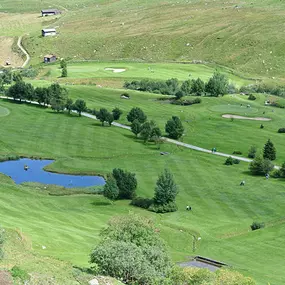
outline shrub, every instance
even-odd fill
[[[239,164],[240,162],[241,161],[237,159],[233,159],[233,164]]]
[[[252,94],[250,94],[248,98],[248,100],[256,100],[256,97]]]
[[[233,165],[234,163],[233,162],[233,158],[232,157],[228,157],[225,162],[224,164],[227,165]]]
[[[251,227],[252,231],[260,229],[265,227],[265,224],[262,222],[253,222],[250,227]]]
[[[279,128],[278,131],[278,133],[285,133],[285,128]]]
[[[248,153],[248,157],[251,158],[255,158],[256,154],[256,150],[257,151],[255,146],[251,146]]]
[[[274,167],[274,166],[270,160],[268,159],[264,159],[261,157],[256,157],[250,164],[249,168],[250,172],[254,175],[264,175],[270,172]]]
[[[238,155],[242,155],[242,152],[240,151],[234,151],[233,154]]]
[[[161,213],[174,212],[178,210],[178,208],[175,202],[168,202],[170,203],[162,204],[158,204],[154,203],[147,209],[150,211],[157,213]]]
[[[274,178],[281,178],[282,176],[281,171],[278,169],[274,169],[276,170],[272,171],[271,176]]]
[[[1,155],[0,158],[0,162],[2,162],[12,160],[18,160],[21,158],[17,155],[9,154],[11,155]]]
[[[133,199],[130,204],[133,206],[139,207],[144,209],[148,209],[153,203],[153,199],[138,197],[137,197]]]
[[[24,270],[17,266],[14,266],[10,271],[13,278],[17,278],[24,282],[29,280],[30,278],[29,274]]]

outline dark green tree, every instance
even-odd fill
[[[81,113],[87,110],[86,102],[82,99],[77,99],[74,104],[73,107],[74,111],[75,109],[79,115],[80,117],[81,115]]]
[[[69,115],[70,113],[73,109],[73,100],[69,98],[68,98],[66,102],[66,103],[65,107],[68,112]]]
[[[176,100],[177,100],[181,99],[184,95],[184,93],[180,90],[176,92],[175,95]]]
[[[133,107],[135,108],[132,108],[130,112],[129,112],[127,116],[127,120],[132,123],[133,121],[137,119],[141,124],[145,122],[147,119],[147,117],[141,109],[137,107]]]
[[[106,121],[108,122],[109,126],[111,126],[113,121],[114,121],[114,118],[113,113],[108,113],[107,116]]]
[[[263,153],[263,157],[264,159],[268,159],[272,161],[276,159],[276,150],[273,144],[269,138],[268,140],[264,146]]]
[[[283,178],[285,178],[285,162],[284,162],[281,167],[280,170],[280,176]]]
[[[67,74],[67,69],[65,66],[63,69],[62,67],[62,72],[61,77],[67,77],[68,73]]]
[[[114,178],[115,178],[117,185],[119,189],[119,198],[122,199],[131,199],[135,197],[135,191],[137,187],[137,180],[134,173],[129,172],[118,168],[114,168],[112,173]]]
[[[102,126],[104,126],[104,122],[106,122],[108,118],[108,114],[109,114],[108,110],[104,108],[101,108],[96,114],[97,119],[99,119],[102,124]]]
[[[122,113],[122,109],[121,111],[120,109],[116,107],[116,109],[115,107],[112,111],[115,122],[116,120],[120,120],[119,119],[123,112]]]
[[[152,127],[152,123],[147,121],[148,122],[146,122],[141,126],[141,130],[140,135],[141,138],[145,143],[150,139],[153,126]]]
[[[34,100],[36,100],[39,104],[43,104],[46,105],[50,104],[50,95],[48,89],[48,88],[41,87],[37,87],[36,89],[35,87],[34,94]]]
[[[34,88],[32,85],[33,84],[28,83],[24,84],[26,85],[25,88],[25,99],[31,102],[33,100],[34,100],[35,97]]]
[[[105,197],[113,201],[117,199],[119,195],[119,189],[117,185],[116,180],[111,176],[113,175],[108,175],[106,182],[105,186],[104,184],[103,193],[104,197]]]
[[[7,94],[8,96],[13,98],[14,100],[18,100],[22,101],[22,100],[26,99],[26,86],[25,82],[21,81],[17,81],[14,85],[10,86],[7,92]]]
[[[177,116],[173,116],[169,121],[167,121],[165,128],[165,130],[169,137],[173,139],[178,139],[183,135],[184,129],[183,125],[182,125],[181,121]]]
[[[191,93],[197,95],[197,96],[201,96],[204,95],[205,91],[205,84],[199,77],[198,79],[194,80],[196,79],[191,80]]]
[[[13,75],[13,81],[16,82],[23,81],[22,74],[21,76],[20,72],[14,72]]]
[[[187,80],[183,82],[181,86],[181,90],[184,96],[192,95],[191,94],[192,81],[191,80]]]
[[[137,120],[139,119],[135,119],[132,123],[131,126],[131,130],[136,136],[137,137],[139,133],[140,133],[142,128],[141,127],[141,123]]]
[[[228,87],[229,83],[228,79],[225,75],[218,72],[215,72],[206,85],[205,89],[207,93],[208,93],[212,96],[214,96],[216,97],[220,95],[225,95],[228,91]]]
[[[178,193],[178,189],[173,177],[173,176],[169,170],[165,169],[164,171],[158,178],[155,189],[154,201],[156,204],[161,205],[167,204],[171,202],[175,202],[176,197]]]
[[[270,172],[274,167],[274,166],[270,160],[268,159],[264,159],[260,156],[258,156],[250,163],[249,168],[250,172],[254,175],[264,175]]]
[[[67,99],[67,90],[59,85],[58,83],[55,83],[48,87],[49,96],[50,98],[50,102],[52,110],[54,110],[58,112],[61,111],[63,111],[65,107]]]
[[[170,95],[175,95],[178,90],[179,92],[179,82],[177,78],[172,78],[167,80],[166,79],[166,83],[165,81],[167,88],[168,92],[166,92]]]
[[[251,158],[255,158],[256,154],[256,150],[257,151],[255,146],[251,146],[248,153],[248,157]]]
[[[67,63],[65,59],[62,59],[60,62],[60,66],[63,70],[63,68],[67,68]]]

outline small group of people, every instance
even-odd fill
[[[217,151],[215,147],[214,146],[211,150],[213,154],[214,153]]]
[[[192,209],[192,207],[188,205],[187,204],[186,209],[187,211],[191,211]]]

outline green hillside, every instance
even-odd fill
[[[61,57],[67,57],[81,59],[154,61],[186,61],[199,60],[205,62],[213,62],[230,67],[247,74],[257,74],[268,77],[283,77],[284,67],[283,44],[283,21],[285,10],[283,2],[270,0],[256,1],[238,1],[226,2],[221,0],[213,1],[154,1],[87,1],[58,1],[53,4],[63,10],[63,16],[55,22],[44,23],[45,27],[57,27],[59,34],[56,38],[40,38],[40,28],[33,30],[31,26],[26,31],[30,33],[25,39],[24,44],[33,57],[32,63],[37,63],[42,60],[42,55],[46,53],[54,53]],[[51,7],[50,3],[46,1],[29,0],[27,4],[18,6],[10,4],[18,1],[3,1],[2,10],[11,12],[23,10],[27,12],[37,12],[34,17],[38,17],[41,8]]]

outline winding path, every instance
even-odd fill
[[[23,69],[26,65],[27,65],[30,60],[30,56],[26,50],[24,48],[21,43],[22,41],[22,36],[21,36],[18,38],[17,45],[25,55],[26,57],[26,59],[22,66]]]

